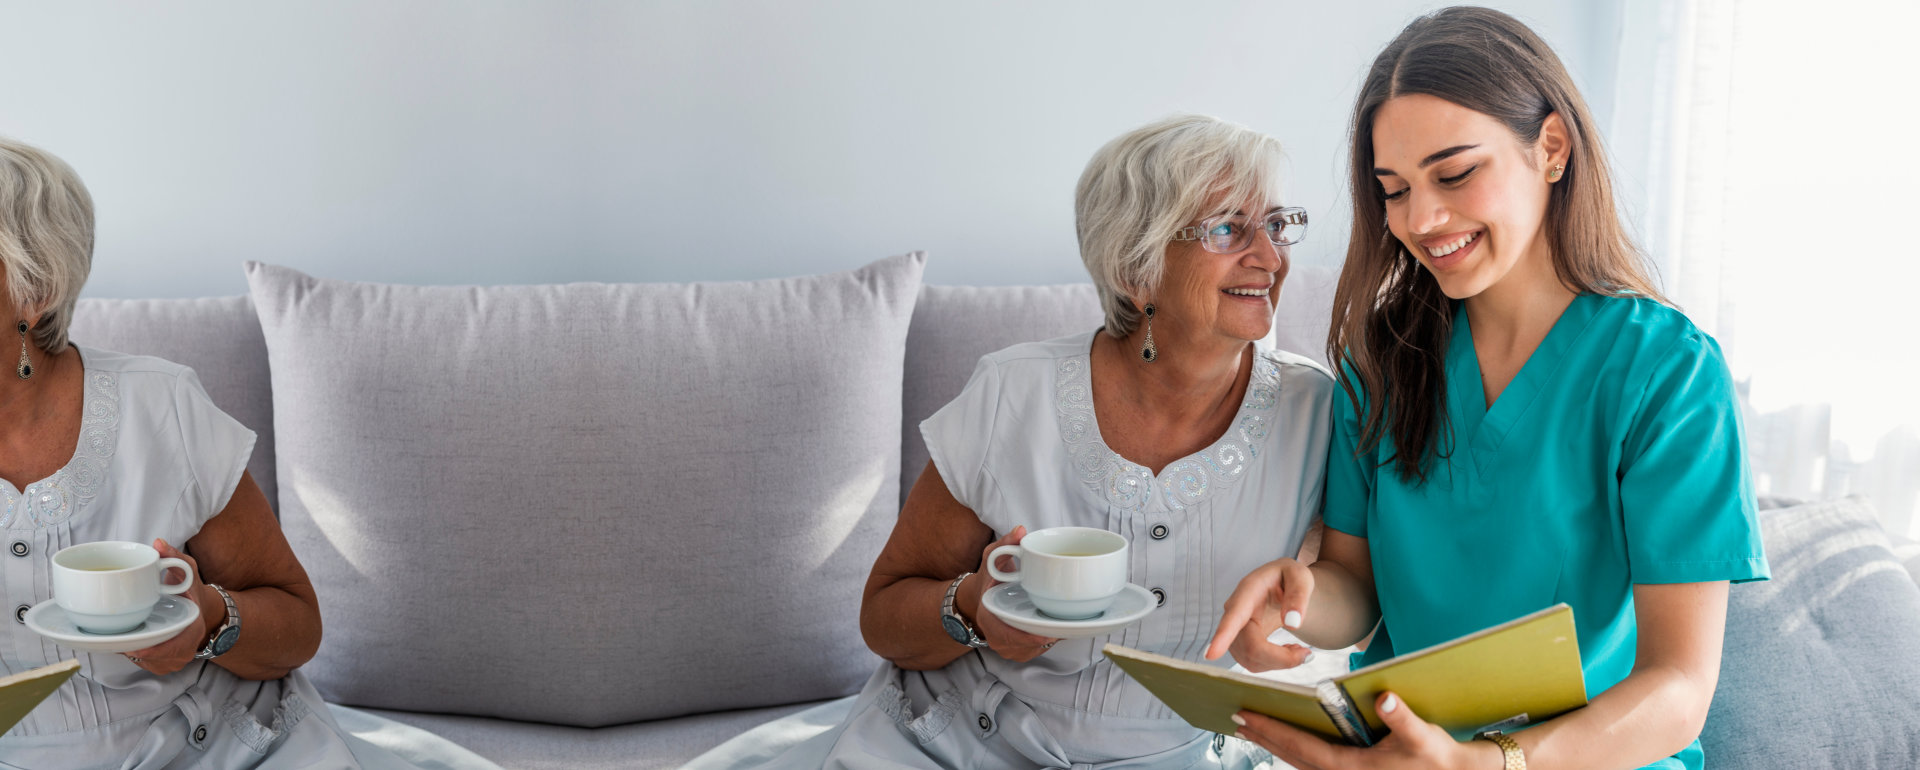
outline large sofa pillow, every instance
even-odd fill
[[[925,258],[915,253],[841,273],[796,279],[704,284],[412,287],[320,280],[283,268],[250,263],[248,273],[272,365],[284,529],[316,585],[326,626],[321,652],[305,669],[329,700],[354,705],[592,726],[821,699],[854,692],[874,667],[856,624],[861,589],[896,514],[902,352]]]
[[[1760,519],[1772,580],[1732,586],[1720,679],[1701,740],[1711,767],[1920,767],[1920,615],[1920,589],[1889,548],[1888,537],[1865,501],[1856,498],[1761,511]]]
[[[272,392],[266,347],[253,306],[246,296],[198,299],[80,299],[75,309],[68,337],[81,347],[158,357],[193,368],[215,404],[258,435],[247,469],[277,509]]]

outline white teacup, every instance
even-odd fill
[[[1027,534],[1018,545],[1008,545],[997,548],[988,557],[989,573],[999,581],[1021,584],[1036,608],[1048,616],[1068,620],[1091,619],[1105,612],[1127,585],[1128,567],[1128,542],[1121,535],[1105,530],[1081,527],[1060,527],[1037,530]],[[1013,556],[1017,562],[1015,571],[1003,571],[996,565],[1001,556]]]
[[[162,558],[152,546],[134,542],[102,541],[71,546],[56,553],[53,558],[52,585],[54,600],[80,630],[95,634],[120,634],[136,629],[147,619],[162,593],[176,595],[186,592],[193,582],[193,569],[184,559]],[[162,579],[168,568],[179,568],[188,575],[185,581],[175,584],[162,583]]]

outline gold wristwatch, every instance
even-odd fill
[[[1477,735],[1476,738],[1489,741],[1500,747],[1503,755],[1505,770],[1525,770],[1527,766],[1523,752],[1514,739],[1497,730],[1492,730]]]

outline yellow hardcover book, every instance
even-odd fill
[[[1325,680],[1316,687],[1281,682],[1109,644],[1102,649],[1105,655],[1192,725],[1202,730],[1230,734],[1237,729],[1230,717],[1241,709],[1262,713],[1330,739],[1365,746],[1385,737],[1386,727],[1373,708],[1379,694],[1392,690],[1424,720],[1439,725],[1461,741],[1489,729],[1508,731],[1585,706],[1587,698],[1571,607],[1563,603],[1491,628]]]
[[[68,660],[63,662],[42,667],[0,678],[0,733],[5,733],[81,668],[78,660]]]

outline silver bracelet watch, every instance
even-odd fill
[[[224,654],[231,650],[237,641],[241,628],[241,621],[236,604],[230,594],[219,586],[210,583],[206,584],[223,598],[226,610],[226,617],[221,626],[217,628],[205,647],[194,656],[194,660],[208,660]]]
[[[988,647],[988,642],[980,637],[974,627],[959,615],[955,606],[955,599],[958,588],[965,579],[974,573],[968,571],[950,583],[942,604],[941,622],[947,634],[958,643],[977,649]]]

